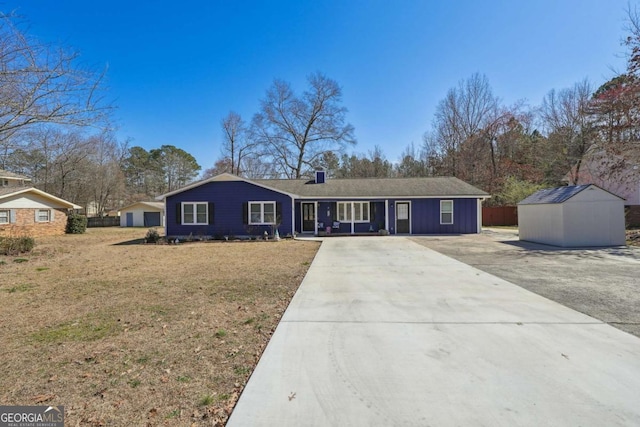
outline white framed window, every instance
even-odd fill
[[[445,225],[449,224],[453,224],[453,200],[440,200],[440,224]]]
[[[274,224],[276,223],[276,201],[265,201],[263,202],[248,202],[249,212],[249,219],[248,223],[253,225]]]
[[[182,202],[182,224],[187,225],[208,225],[208,202]]]
[[[337,202],[338,220],[340,222],[354,222],[356,223],[369,222],[369,202]]]
[[[10,211],[8,210],[0,210],[0,224],[9,224],[10,222]]]
[[[48,209],[37,209],[35,215],[36,215],[35,220],[37,222],[50,222],[51,220],[51,211]]]

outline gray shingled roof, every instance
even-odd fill
[[[461,180],[451,177],[432,177],[428,178],[377,178],[355,179],[338,179],[328,178],[324,184],[316,184],[311,180],[251,180],[261,185],[302,197],[325,198],[364,197],[371,198],[394,197],[461,197],[465,196],[476,197],[488,197],[489,194]]]
[[[11,172],[1,169],[0,170],[0,178],[20,179],[25,180],[32,181],[29,177]]]
[[[139,202],[133,203],[124,207],[117,209],[120,210],[126,210],[134,206],[139,205],[144,205],[153,208],[160,209],[164,209],[164,203],[160,202],[146,201],[141,201]]]
[[[526,198],[519,203],[520,205],[535,204],[555,204],[562,203],[574,196],[580,192],[591,186],[591,184],[584,185],[568,186],[541,190]]]
[[[14,193],[20,190],[24,190],[26,188],[32,188],[30,187],[8,186],[9,187],[0,187],[0,197],[3,196]]]

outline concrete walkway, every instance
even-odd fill
[[[273,336],[228,422],[228,426],[611,426],[640,426],[640,339],[401,237],[355,237],[326,239]]]

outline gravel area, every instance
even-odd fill
[[[484,271],[509,281],[526,289],[605,322],[624,331],[640,337],[640,247],[569,249],[518,241],[517,230],[485,229],[481,234],[453,236],[422,236],[411,239],[418,243]]]

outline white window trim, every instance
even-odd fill
[[[250,225],[275,225],[277,220],[276,215],[277,217],[277,207],[275,201],[248,201],[247,216],[248,214],[247,223]],[[273,205],[273,222],[264,222],[264,214],[265,210],[264,209],[265,205]],[[252,211],[251,209],[252,205],[260,205],[260,222],[252,222]]]
[[[6,210],[2,209],[1,211],[0,209],[0,213],[6,213],[6,222],[0,220],[0,224],[9,224],[11,221],[11,214],[10,210]]]
[[[39,208],[35,210],[35,222],[38,223],[48,223],[52,221],[52,214],[51,209],[39,209]],[[47,214],[47,220],[40,220],[40,212],[41,212],[46,210]]]
[[[339,222],[348,223],[370,223],[370,201],[342,201],[337,203],[337,213],[338,211],[337,219]],[[346,205],[350,204],[351,208],[351,219],[349,220],[345,218],[340,218],[340,205],[345,205],[342,210],[346,213]],[[356,219],[355,214],[355,205],[357,204],[361,205],[361,219]],[[363,219],[365,211],[367,219]]]
[[[181,225],[208,225],[209,221],[209,206],[208,202],[181,202]],[[197,205],[205,205],[205,214],[206,222],[197,222]],[[193,205],[193,218],[194,222],[185,222],[185,205]]]
[[[453,225],[454,223],[454,205],[453,200],[440,200],[440,225]],[[443,211],[443,204],[445,203],[450,203],[451,205],[451,212],[450,210],[451,217],[451,221],[449,222],[443,222],[443,213],[450,213],[448,212]]]

